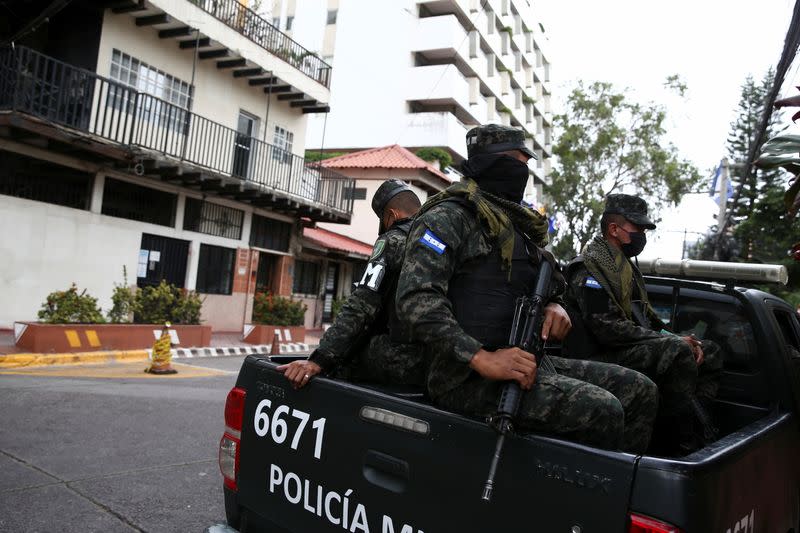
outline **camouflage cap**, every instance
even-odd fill
[[[402,192],[407,191],[413,192],[411,188],[404,182],[396,178],[392,178],[382,183],[375,193],[372,199],[371,206],[378,218],[382,218],[384,209],[391,199]]]
[[[466,133],[466,140],[468,157],[480,154],[488,154],[512,150],[519,150],[534,159],[538,159],[533,151],[525,145],[525,136],[522,130],[508,126],[493,124],[474,127]]]
[[[648,205],[645,200],[637,196],[625,194],[609,194],[606,198],[605,210],[603,214],[616,214],[621,215],[635,225],[648,229],[655,229],[656,225],[652,222],[648,216]]]

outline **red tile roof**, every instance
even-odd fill
[[[435,166],[423,160],[402,146],[396,144],[388,146],[370,149],[351,153],[327,159],[322,162],[322,166],[329,168],[377,168],[400,169],[423,169],[444,180],[449,184],[452,181]]]
[[[365,259],[372,255],[372,245],[368,244],[362,242],[331,231],[320,228],[304,228],[303,233],[304,238],[311,242],[331,250],[342,251],[363,256]]]

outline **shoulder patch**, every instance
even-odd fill
[[[602,289],[602,287],[600,283],[593,277],[590,276],[585,279],[584,286],[587,287],[597,289]]]
[[[438,237],[429,230],[427,230],[424,234],[419,240],[419,242],[435,251],[439,255],[443,254],[446,249],[447,245],[441,241]]]
[[[386,242],[385,239],[379,239],[374,245],[372,254],[370,259],[375,259],[379,257],[384,251]]]

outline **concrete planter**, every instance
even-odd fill
[[[304,326],[281,326],[257,324],[245,324],[243,332],[243,340],[249,344],[260,345],[268,345],[272,343],[275,333],[278,332],[278,339],[280,343],[301,343],[305,342],[305,332],[306,330]]]
[[[15,326],[16,347],[36,353],[51,353],[82,352],[98,350],[131,350],[152,348],[154,342],[161,333],[162,325],[134,324],[46,324],[34,322],[17,322]],[[177,347],[202,347],[211,345],[211,326],[201,325],[172,325],[172,332],[173,345]]]

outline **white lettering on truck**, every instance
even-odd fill
[[[254,431],[260,437],[269,436],[276,444],[280,445],[286,442],[289,432],[289,426],[286,419],[289,414],[299,420],[289,447],[294,450],[298,449],[304,431],[311,417],[309,413],[283,405],[277,406],[271,420],[268,412],[272,405],[271,399],[263,399],[258,404],[254,418]],[[311,425],[316,433],[313,455],[316,460],[321,458],[326,418],[320,418],[313,421]]]
[[[304,479],[292,472],[284,472],[278,465],[271,464],[269,470],[268,490],[270,494],[281,495],[291,504],[296,505],[302,503],[302,507],[305,511],[325,519],[330,523],[352,533],[359,532],[370,533],[370,523],[365,505],[351,500],[353,489],[349,489],[342,495],[332,490],[328,491],[320,484]],[[425,533],[407,524],[403,524],[401,529],[395,529],[394,520],[389,516],[384,514],[381,518],[380,533]],[[379,531],[376,526],[373,531]]]
[[[754,533],[755,530],[754,509],[748,514],[743,517],[731,527],[726,530],[726,533]]]

